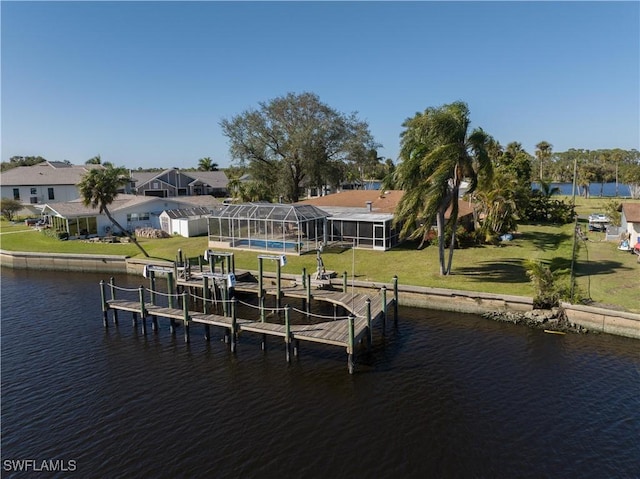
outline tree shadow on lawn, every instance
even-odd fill
[[[514,260],[492,261],[476,263],[472,266],[464,267],[453,267],[453,274],[460,274],[475,281],[482,282],[507,283],[527,283],[529,282],[523,260],[513,259]]]
[[[550,249],[557,249],[561,243],[568,241],[571,237],[571,235],[564,233],[532,232],[526,232],[521,234],[518,238],[519,239],[531,242],[535,247],[543,251]]]
[[[526,267],[523,260],[519,259],[513,259],[509,260],[480,262],[468,267],[453,267],[453,275],[462,275],[474,281],[481,282],[504,283],[529,283],[530,280],[526,273]],[[590,276],[612,274],[621,270],[628,270],[632,269],[617,261],[599,261],[586,263],[582,262],[576,265],[575,273],[579,276]],[[571,266],[571,260],[563,257],[555,257],[542,263],[549,267],[552,271],[563,270],[569,273]]]
[[[580,260],[576,266],[576,274],[579,276],[590,276],[608,274],[613,274],[617,272],[634,270],[634,268],[629,267],[618,261],[603,260],[593,261],[588,261]]]

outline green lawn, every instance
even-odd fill
[[[500,246],[485,246],[455,250],[452,274],[446,277],[439,276],[437,248],[430,246],[418,251],[414,243],[407,243],[388,252],[361,250],[327,250],[322,254],[326,268],[337,272],[340,277],[346,271],[350,278],[355,271],[355,279],[388,282],[397,274],[400,283],[424,286],[527,296],[531,297],[534,293],[525,272],[524,260],[528,258],[545,261],[553,268],[570,268],[573,243],[572,224],[560,226],[536,225],[521,225],[513,241]],[[638,291],[638,274],[640,267],[634,255],[618,251],[615,243],[603,241],[604,233],[589,233],[589,241],[580,248],[576,269],[579,289],[594,301],[640,313],[640,295]],[[132,244],[96,244],[79,241],[59,241],[32,230],[13,232],[18,228],[0,222],[0,248],[15,251],[103,254],[119,254],[142,258],[140,251]],[[171,238],[139,241],[153,258],[173,260],[179,248],[189,257],[201,255],[207,247],[207,237],[185,238],[177,236]],[[301,256],[288,256],[283,272],[299,274],[304,266],[310,274],[316,270],[316,255],[308,254]],[[235,251],[236,268],[258,270],[257,252]],[[264,265],[266,271],[275,271],[275,263],[267,260]]]

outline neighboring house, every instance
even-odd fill
[[[77,185],[83,176],[90,170],[96,168],[104,168],[100,165],[72,165],[62,162],[47,161],[31,166],[20,166],[0,173],[1,197],[19,200],[31,214],[39,214],[42,206],[46,203],[50,204],[69,201],[79,198],[80,194]]]
[[[222,171],[184,171],[174,168],[159,172],[143,172],[131,171],[132,180],[135,184],[134,191],[137,195],[146,196],[153,196],[166,198],[187,196],[210,195],[217,197],[228,197],[227,185],[228,181],[226,174]]]
[[[337,242],[350,243],[357,248],[370,248],[382,250],[388,250],[401,242],[399,235],[401,225],[393,226],[394,212],[404,192],[400,190],[347,190],[342,192],[300,201],[298,204],[309,204],[317,207],[330,214],[327,220],[328,225],[327,238],[328,242]],[[469,229],[473,228],[473,210],[469,202],[459,199],[459,223]],[[448,209],[444,216],[448,219],[451,209]]]
[[[193,207],[191,208],[183,208],[171,210],[166,210],[161,213],[159,217],[162,230],[170,235],[174,234],[178,234],[184,237],[188,237],[203,236],[208,234],[208,218],[211,214],[211,209],[200,207]]]
[[[118,223],[129,231],[133,231],[139,227],[149,227],[157,229],[161,228],[160,215],[163,211],[197,206],[213,212],[219,202],[211,196],[195,199],[188,197],[177,199],[150,197],[121,194],[120,193],[109,207],[109,211]],[[114,226],[105,214],[100,214],[98,210],[83,205],[81,199],[71,201],[45,205],[42,212],[50,227],[58,231],[68,233],[70,238],[82,236],[104,236],[114,232]]]
[[[633,247],[640,242],[640,203],[622,203],[620,208],[621,214],[621,232],[629,234],[629,244]]]
[[[357,248],[369,248],[387,250],[400,243],[398,228],[393,227],[393,213],[404,192],[396,190],[391,191],[373,190],[346,190],[341,192],[308,199],[298,202],[298,204],[308,204],[318,207],[330,215],[327,219],[327,243],[334,243],[339,242],[352,245]]]

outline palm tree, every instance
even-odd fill
[[[206,157],[199,159],[198,166],[198,170],[201,171],[218,171],[218,164],[214,162],[213,161],[210,157]]]
[[[483,218],[480,230],[485,234],[485,241],[493,243],[503,234],[515,231],[517,228],[517,204],[516,200],[518,191],[518,178],[511,172],[507,172],[495,170],[493,180],[489,184],[485,185],[476,192],[475,197],[478,201],[477,211]]]
[[[551,157],[552,151],[552,145],[545,141],[542,141],[536,145],[535,155],[538,160],[540,168],[540,178],[541,182],[544,179],[543,174],[543,167],[545,162]]]
[[[111,205],[118,193],[118,189],[127,183],[129,179],[126,168],[112,167],[93,169],[87,172],[82,178],[78,185],[83,204],[94,208],[99,208],[99,212],[105,214],[113,224],[125,234],[140,250],[146,257],[150,257],[134,236],[119,224],[111,214],[108,208]]]
[[[91,158],[85,162],[85,164],[90,165],[98,165],[102,164],[100,155],[96,155],[96,156]]]
[[[444,275],[450,274],[458,219],[458,202],[460,186],[463,180],[469,181],[468,194],[477,188],[479,172],[485,174],[486,178],[491,178],[491,164],[487,151],[491,137],[481,129],[475,129],[469,134],[469,111],[467,105],[461,101],[435,108],[429,108],[404,122],[401,137],[400,163],[396,170],[398,185],[405,192],[399,203],[394,220],[395,224],[402,224],[401,235],[412,238],[425,237],[435,219],[437,225],[440,267],[440,273]],[[446,226],[450,227],[449,258],[445,268],[444,251]],[[445,212],[450,208],[451,213],[445,225]]]

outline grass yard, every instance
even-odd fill
[[[392,276],[397,275],[401,284],[527,296],[531,297],[534,293],[527,276],[524,264],[526,259],[540,259],[555,269],[570,270],[573,245],[573,224],[559,226],[539,225],[521,225],[513,240],[500,246],[483,246],[455,250],[451,275],[446,277],[439,276],[437,247],[430,246],[418,251],[414,243],[406,243],[388,252],[364,250],[326,250],[322,255],[326,268],[342,276],[343,272],[360,280],[391,282]],[[638,285],[639,266],[634,255],[618,251],[615,243],[604,241],[604,233],[589,233],[587,242],[580,246],[575,270],[579,291],[595,302],[640,313],[640,289]],[[143,257],[134,244],[112,244],[90,243],[79,240],[61,241],[50,238],[30,228],[21,228],[0,222],[0,248],[15,251],[103,254],[113,254]],[[207,247],[207,237],[187,238],[175,236],[167,239],[141,239],[140,242],[152,258],[174,260],[179,248],[189,257],[201,256]],[[288,256],[283,272],[299,274],[304,266],[310,274],[316,271],[316,257],[312,253],[301,256]],[[233,251],[237,269],[258,270],[257,252]],[[274,261],[264,261],[266,271],[275,271]]]

